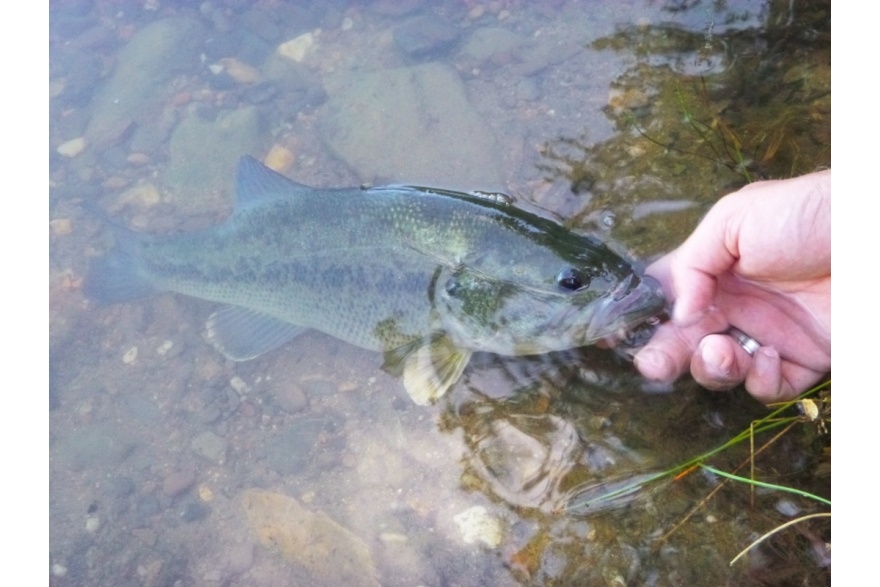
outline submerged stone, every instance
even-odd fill
[[[197,213],[220,208],[229,202],[234,191],[234,178],[228,171],[234,168],[242,153],[257,153],[261,148],[261,122],[256,106],[221,112],[214,120],[207,120],[194,115],[183,120],[174,132],[170,142],[171,158],[170,167],[165,176],[171,199],[178,209],[187,213]]]
[[[199,65],[199,54],[202,44],[203,28],[199,21],[189,18],[170,18],[150,24],[137,33],[120,52],[114,73],[95,95],[92,102],[92,117],[85,134],[87,140],[98,148],[113,144],[121,126],[127,126],[132,122],[138,125],[150,125],[159,114],[164,96],[173,92],[169,82],[179,74],[193,69]]]
[[[461,188],[497,188],[502,185],[497,161],[498,145],[492,130],[468,101],[463,83],[455,70],[438,62],[423,65],[341,76],[328,81],[329,100],[321,113],[321,122],[328,145],[364,179],[378,178],[449,185],[451,181]]]
[[[430,57],[435,58],[439,57],[457,43],[460,31],[453,23],[435,16],[424,16],[409,21],[394,29],[393,36],[395,44],[399,50],[410,57],[422,59]]]
[[[276,551],[287,560],[300,564],[322,585],[347,585],[378,586],[377,572],[368,547],[360,538],[322,512],[313,512],[306,509],[293,497],[278,493],[255,489],[244,491],[241,502],[249,523],[263,546]]]

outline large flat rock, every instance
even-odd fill
[[[170,193],[170,200],[182,214],[195,214],[215,211],[229,205],[234,194],[234,173],[240,157],[245,154],[259,156],[262,149],[261,132],[262,122],[255,106],[220,112],[215,120],[206,120],[193,113],[182,120],[170,138],[170,165],[163,178]]]
[[[119,53],[117,63],[113,73],[97,91],[92,102],[92,116],[85,134],[90,144],[100,148],[112,143],[130,125],[151,125],[158,118],[164,99],[172,90],[168,83],[181,73],[194,70],[199,64],[199,52],[203,41],[204,29],[198,21],[187,17],[179,17],[161,20],[147,26],[137,33]]]
[[[366,181],[424,183],[462,189],[498,189],[502,186],[499,170],[495,135],[468,100],[463,83],[455,70],[438,62],[409,67],[328,78],[326,84],[330,98],[321,111],[322,130],[328,145]]]

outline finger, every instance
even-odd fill
[[[691,373],[695,380],[703,386],[711,390],[728,390],[744,382],[752,364],[752,357],[730,336],[718,334],[712,334],[703,338],[692,358],[690,367]]]
[[[717,290],[717,277],[732,268],[739,256],[738,243],[739,225],[741,221],[741,211],[736,207],[731,207],[729,198],[722,198],[710,211],[684,243],[673,253],[670,268],[672,283],[677,299],[673,314],[673,320],[682,326],[694,323],[713,303]]]
[[[821,379],[824,373],[813,370],[791,362],[782,360],[775,348],[763,347],[756,353],[752,368],[745,381],[746,388],[753,397],[766,404],[790,400],[811,387]]]
[[[756,351],[752,366],[745,380],[745,386],[748,392],[759,401],[766,404],[781,400],[788,390],[784,390],[783,385],[781,359],[777,350],[771,347],[761,347]]]
[[[681,331],[671,324],[667,323],[659,327],[647,345],[634,356],[634,364],[638,371],[646,378],[650,380],[668,383],[677,379],[686,372],[688,367],[693,350],[693,344],[681,337]]]
[[[648,379],[667,383],[673,381],[687,372],[694,353],[701,341],[707,334],[724,330],[728,327],[724,316],[716,312],[708,312],[703,319],[693,326],[682,328],[671,322],[667,322],[659,326],[649,342],[634,356],[634,364],[641,374]]]
[[[675,323],[683,327],[689,326],[700,320],[704,315],[711,308],[717,292],[717,282],[716,277],[710,274],[690,268],[685,268],[673,275],[673,287],[676,297],[676,301],[673,307],[672,318]]]

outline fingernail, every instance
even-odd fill
[[[708,344],[702,342],[699,346],[698,351],[703,362],[705,368],[712,377],[722,379],[726,379],[730,377],[733,364],[731,356],[720,351],[716,345]]]
[[[666,354],[650,348],[646,348],[639,352],[634,358],[635,366],[645,378],[661,381],[666,381],[674,377],[673,368],[671,362]]]

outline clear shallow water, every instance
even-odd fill
[[[732,569],[726,563],[754,537],[788,519],[778,493],[759,493],[754,509],[744,488],[726,488],[670,537],[663,537],[718,481],[698,473],[637,491],[603,508],[575,507],[587,497],[675,464],[723,443],[766,411],[739,394],[711,395],[684,381],[671,390],[652,389],[611,352],[595,349],[513,360],[479,354],[448,398],[429,408],[412,405],[398,380],[381,371],[382,358],[314,332],[247,364],[226,362],[199,336],[211,305],[171,295],[105,309],[87,303],[78,288],[89,258],[106,249],[110,236],[87,207],[96,205],[121,222],[149,232],[183,231],[219,222],[230,211],[233,163],[244,152],[264,159],[272,149],[288,175],[308,185],[332,186],[405,182],[512,193],[522,205],[541,207],[577,229],[602,231],[645,260],[675,247],[718,196],[751,179],[805,172],[830,161],[830,34],[820,13],[789,13],[788,3],[441,3],[344,3],[206,3],[198,7],[159,3],[80,2],[51,7],[51,248],[50,576],[53,584],[239,585],[338,584],[432,585],[543,584],[556,585],[826,583],[810,545],[828,537],[822,524],[774,543]],[[804,428],[763,455],[759,468],[767,478],[830,493],[830,479],[816,478],[812,428]],[[311,31],[301,62],[275,56],[278,45]],[[712,462],[730,471],[744,458],[742,450]],[[805,514],[818,509],[808,500],[786,498]]]

